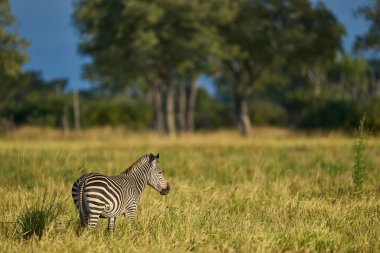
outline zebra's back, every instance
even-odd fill
[[[72,197],[77,209],[81,212],[80,202],[81,198],[80,193],[81,187],[83,187],[82,198],[83,211],[85,216],[97,215],[102,218],[107,218],[114,217],[123,212],[125,208],[124,198],[125,194],[125,187],[126,181],[120,176],[115,176],[111,177],[97,173],[87,173],[76,180],[72,188]]]

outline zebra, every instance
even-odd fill
[[[170,190],[169,184],[165,179],[161,171],[156,164],[159,162],[159,154],[155,155],[151,154],[146,154],[141,157],[119,175],[113,176],[108,176],[97,173],[86,173],[76,180],[72,188],[72,195],[75,205],[79,212],[82,227],[95,228],[99,218],[108,218],[108,231],[114,231],[116,219],[116,216],[123,214],[127,217],[129,221],[133,221],[135,217],[141,194],[147,185],[151,186],[162,195],[167,195]]]

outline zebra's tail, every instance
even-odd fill
[[[87,176],[84,176],[79,185],[79,208],[80,218],[82,226],[86,226],[87,225],[85,212],[84,207],[84,201],[83,197],[84,187],[86,183],[87,179]]]

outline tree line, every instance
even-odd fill
[[[17,125],[24,124],[92,126],[105,124],[126,126],[130,128],[154,128],[157,132],[171,135],[202,129],[226,128],[237,126],[243,135],[248,135],[252,124],[267,124],[305,128],[341,128],[350,129],[356,125],[362,114],[366,113],[372,128],[380,130],[379,114],[376,109],[380,103],[380,61],[353,56],[342,48],[342,37],[346,32],[332,12],[321,3],[312,4],[307,0],[208,0],[163,0],[159,1],[123,0],[74,0],[73,24],[81,36],[79,49],[82,54],[90,57],[91,61],[83,67],[83,77],[93,84],[92,88],[73,95],[63,88],[68,80],[61,79],[45,81],[38,72],[22,73],[19,68],[26,59],[25,48],[27,43],[15,34],[4,33],[14,37],[9,47],[15,63],[9,62],[9,57],[0,58],[1,66],[8,66],[13,71],[2,70],[2,101],[0,105],[0,118],[5,122]],[[371,22],[370,32],[356,39],[355,50],[379,49],[379,26],[376,13],[380,5],[377,1],[356,11]],[[0,26],[5,32],[14,20],[6,0],[0,7],[9,19],[0,20]],[[207,76],[211,80],[206,87],[198,87],[199,78]],[[0,42],[7,41],[0,32]],[[208,91],[212,87],[213,95]]]

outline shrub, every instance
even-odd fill
[[[367,152],[368,146],[367,148],[368,133],[365,127],[365,117],[364,115],[360,122],[360,124],[357,130],[356,137],[357,135],[355,142],[353,146],[353,155],[354,163],[352,169],[352,179],[355,186],[358,189],[362,188],[365,181],[368,177],[368,170],[372,167],[372,163],[368,156]]]
[[[152,123],[152,109],[150,105],[139,101],[133,100],[115,98],[113,99],[99,99],[92,101],[83,102],[82,111],[82,124],[84,127],[112,125],[110,126],[124,126],[128,128],[135,129],[145,129],[150,127]]]
[[[380,109],[379,111],[380,105],[380,97],[379,97],[368,100],[366,100],[363,106],[366,114],[366,126],[368,126],[369,127],[371,132],[374,133],[379,133],[380,131]]]
[[[357,102],[349,100],[329,100],[327,101],[320,101],[309,108],[301,115],[298,125],[299,127],[309,129],[342,129],[349,130],[354,129],[354,125],[360,120],[360,115],[362,115],[359,105]]]
[[[24,207],[22,211],[17,220],[20,227],[21,236],[25,239],[29,239],[34,235],[40,239],[43,235],[46,229],[50,224],[58,219],[64,212],[64,206],[62,202],[58,200],[58,194],[53,194],[53,196],[48,199],[46,190],[43,194],[33,201],[33,203],[29,206]]]
[[[268,100],[264,100],[260,99],[261,100],[254,100],[252,104],[250,112],[252,121],[253,124],[258,125],[285,125],[288,117],[287,113],[284,107],[274,102]]]

